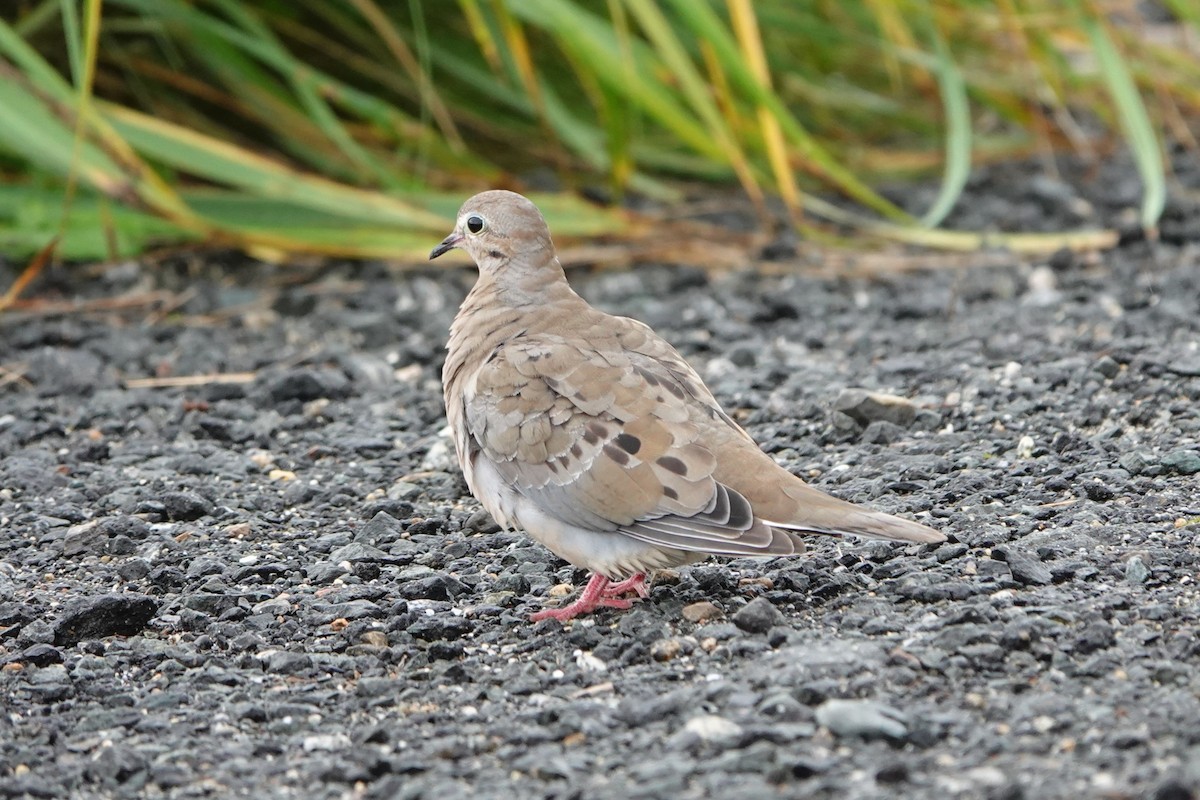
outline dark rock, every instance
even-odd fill
[[[1115,634],[1111,624],[1102,619],[1093,619],[1083,625],[1082,633],[1075,641],[1074,646],[1076,651],[1086,655],[1112,646],[1115,642]]]
[[[461,642],[455,641],[438,640],[438,641],[431,642],[427,651],[430,659],[434,660],[445,661],[454,660],[462,658],[465,652],[465,647]],[[465,675],[457,675],[460,681],[465,680]],[[443,677],[451,677],[447,675]]]
[[[471,515],[463,525],[464,532],[489,533],[495,533],[501,530],[500,526],[488,512],[484,509],[480,509]]]
[[[980,592],[979,588],[964,582],[949,581],[937,583],[930,583],[922,579],[902,582],[896,589],[901,596],[922,602],[932,603],[949,600],[963,600]]]
[[[212,514],[214,510],[213,503],[200,495],[190,491],[181,491],[177,492],[169,492],[159,496],[158,500],[162,505],[165,514],[168,519],[179,521],[192,521]]]
[[[472,630],[473,624],[463,617],[446,613],[441,614],[421,615],[408,625],[407,630],[414,638],[430,641],[461,638]]]
[[[987,800],[1024,800],[1027,796],[1023,787],[1018,783],[1014,781],[1006,781],[998,786],[989,787],[986,794]]]
[[[291,651],[281,650],[270,653],[265,659],[265,667],[268,672],[283,674],[293,674],[305,672],[312,667],[312,658],[308,654]]]
[[[765,634],[772,628],[785,622],[784,616],[770,601],[763,597],[759,597],[752,600],[736,612],[731,619],[733,623],[743,630],[750,633]]]
[[[1160,784],[1155,789],[1153,795],[1153,800],[1195,800],[1196,794],[1188,786],[1176,779],[1170,779]]]
[[[790,772],[793,777],[799,780],[805,780],[827,772],[834,765],[831,760],[816,758],[803,757],[793,762],[790,768]]]
[[[909,768],[904,762],[894,761],[878,769],[875,774],[875,777],[878,782],[885,784],[894,784],[902,782],[908,779],[909,775]]]
[[[16,660],[36,666],[43,667],[53,664],[63,663],[64,659],[62,652],[57,648],[49,644],[39,643],[26,648],[16,659]]]
[[[384,610],[376,603],[363,599],[329,604],[319,603],[312,606],[313,610],[319,614],[326,623],[338,619],[351,620],[369,618],[378,618],[384,616]]]
[[[222,561],[212,558],[201,557],[194,560],[189,563],[185,573],[188,578],[194,579],[212,575],[222,575],[226,570],[226,565]]]
[[[275,378],[271,383],[268,390],[271,399],[277,402],[292,400],[307,401],[323,398],[335,399],[348,395],[350,384],[343,372],[327,369],[298,368],[284,373]]]
[[[159,603],[148,596],[132,594],[108,594],[83,599],[71,605],[55,624],[55,644],[62,646],[71,646],[85,639],[95,639],[118,635],[130,636],[140,633],[157,612]]]
[[[441,600],[452,600],[468,591],[466,586],[460,581],[450,576],[438,574],[408,581],[399,585],[397,591],[400,597],[410,600],[420,599]]]
[[[1116,496],[1116,492],[1104,482],[1097,480],[1090,480],[1083,483],[1084,494],[1091,500],[1097,502],[1107,502],[1111,500]]]

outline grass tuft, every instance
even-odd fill
[[[69,258],[119,258],[168,242],[209,242],[281,253],[408,257],[417,254],[449,227],[458,199],[483,186],[544,186],[548,169],[567,191],[550,208],[551,223],[562,235],[641,232],[628,214],[598,211],[569,190],[585,187],[671,199],[690,183],[737,184],[763,210],[777,196],[802,230],[820,237],[823,224],[851,225],[876,237],[937,248],[1105,246],[1112,232],[1069,231],[1054,235],[988,234],[940,229],[959,200],[973,163],[1073,152],[1091,158],[1124,140],[1142,178],[1141,225],[1153,235],[1167,199],[1163,150],[1171,141],[1192,148],[1200,100],[1200,63],[1194,48],[1200,19],[1191,2],[1165,0],[1172,19],[1150,22],[1126,2],[1009,0],[993,4],[913,0],[810,4],[781,0],[467,0],[437,4],[347,0],[314,3],[226,0],[30,0],[0,10],[0,250],[12,258],[42,254],[52,238]],[[941,174],[940,192],[917,220],[877,192],[881,180]]]

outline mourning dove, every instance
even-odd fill
[[[630,592],[646,598],[645,575],[649,571],[693,563],[709,556],[779,556],[799,554],[805,549],[800,534],[846,534],[916,543],[944,542],[945,536],[929,527],[842,501],[813,488],[774,462],[723,409],[692,367],[645,323],[595,310],[569,287],[543,217],[531,200],[510,191],[487,191],[470,198],[460,209],[454,231],[429,253],[432,260],[454,248],[464,249],[478,265],[479,276],[451,326],[443,375],[444,396],[459,463],[472,493],[503,528],[521,529],[563,559],[594,573],[580,597],[565,607],[537,612],[532,618],[566,620],[601,607],[628,608]]]

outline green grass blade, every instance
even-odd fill
[[[805,129],[786,107],[779,96],[762,85],[748,69],[735,42],[719,18],[706,3],[698,3],[691,0],[671,0],[680,19],[690,26],[697,36],[707,42],[715,49],[733,81],[752,101],[766,106],[779,122],[792,146],[796,147],[800,156],[810,162],[846,194],[890,218],[901,220],[910,219],[907,214],[879,195],[829,155]]]
[[[73,0],[60,0],[60,6],[64,37],[67,47],[68,60],[73,81],[77,85],[82,84],[84,57],[80,48],[82,37],[80,33],[80,26],[78,4]]]
[[[941,224],[957,202],[966,184],[970,173],[972,142],[972,130],[966,86],[942,36],[935,30],[933,34],[935,43],[938,67],[937,74],[943,103],[946,123],[945,158],[943,177],[937,197],[931,207],[921,219],[921,223],[928,227],[935,227]]]
[[[321,93],[324,86],[323,76],[306,64],[296,59],[283,45],[273,31],[258,18],[246,4],[232,0],[210,0],[223,10],[228,17],[236,22],[256,45],[256,51],[269,53],[273,63],[280,65],[282,73],[294,92],[302,108],[335,145],[363,170],[364,177],[383,181],[385,185],[391,182],[390,173],[364,148],[348,132]],[[156,0],[161,3],[175,0]]]
[[[12,59],[16,67],[6,80],[0,80],[0,88],[9,88],[8,101],[21,106],[29,118],[7,117],[8,124],[0,126],[0,140],[6,131],[29,154],[31,161],[65,177],[74,167],[85,180],[110,196],[127,201],[135,196],[151,207],[185,225],[199,225],[173,189],[142,163],[135,153],[101,120],[94,115],[87,121],[92,133],[104,150],[86,141],[81,144],[79,159],[74,165],[68,157],[74,145],[74,135],[59,118],[60,109],[69,109],[78,114],[76,93],[48,63],[4,22],[0,19],[0,53]],[[68,146],[60,146],[63,133],[70,137]],[[5,101],[0,99],[0,113],[5,109]],[[0,60],[0,70],[9,70]]]
[[[74,165],[81,176],[91,185],[99,187],[106,195],[118,196],[126,192],[129,187],[116,163],[104,152],[90,142],[84,141],[80,143],[76,160],[72,158],[75,139],[74,132],[50,112],[45,103],[25,88],[17,76],[5,74],[4,64],[0,64],[0,113],[6,121],[0,128],[0,149],[28,160],[42,169],[66,179]]]
[[[1144,103],[1124,60],[1118,52],[1106,29],[1098,19],[1084,10],[1082,23],[1090,39],[1107,88],[1116,107],[1118,122],[1124,131],[1143,182],[1143,195],[1140,218],[1143,229],[1149,232],[1156,230],[1166,202],[1166,183],[1160,143]]]
[[[708,130],[682,106],[665,86],[651,77],[665,67],[651,62],[644,47],[636,47],[633,55],[638,71],[645,79],[631,84],[624,81],[627,54],[623,51],[612,31],[600,18],[563,0],[524,0],[513,5],[512,11],[529,24],[543,29],[559,38],[563,46],[573,48],[580,60],[592,65],[598,78],[656,119],[688,146],[709,158],[725,160],[725,153],[713,140]]]
[[[440,230],[447,224],[447,218],[388,195],[354,188],[316,176],[300,173],[281,164],[228,143],[208,137],[191,130],[117,106],[105,105],[103,114],[121,134],[142,153],[184,172],[225,185],[238,187],[252,194],[289,201],[298,205],[363,219],[430,230]]]
[[[57,234],[62,233],[56,251],[59,257],[71,260],[96,260],[114,257],[132,257],[158,245],[199,240],[199,235],[156,215],[113,203],[85,188],[81,188],[64,219],[62,212],[62,192],[58,188],[0,184],[0,251],[14,258],[26,258],[36,253]]]

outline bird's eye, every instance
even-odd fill
[[[466,228],[473,234],[477,234],[482,231],[485,226],[483,218],[477,215],[470,215],[466,221]]]

